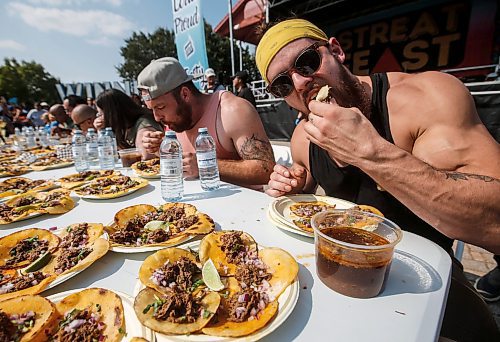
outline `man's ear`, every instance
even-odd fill
[[[344,63],[345,59],[345,54],[336,38],[332,37],[329,40],[329,49],[332,54],[342,63]]]
[[[184,86],[182,86],[180,91],[180,95],[181,99],[185,102],[188,102],[191,97],[192,96],[191,91],[188,87]]]

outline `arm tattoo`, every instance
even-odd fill
[[[455,181],[457,181],[462,180],[467,181],[470,179],[474,179],[481,180],[488,183],[493,182],[500,183],[500,180],[489,176],[473,174],[457,172],[455,171],[451,171],[435,170],[445,174],[446,179],[451,179]]]
[[[252,136],[246,138],[245,142],[241,145],[240,150],[240,154],[243,160],[259,160],[267,162],[270,161],[274,162],[274,158],[272,149],[271,144],[267,141],[259,139],[253,133]]]

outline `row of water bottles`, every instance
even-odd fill
[[[162,198],[166,201],[177,201],[181,199],[184,191],[183,182],[182,148],[180,142],[177,140],[175,131],[167,131],[160,147],[161,188]],[[216,146],[214,140],[208,133],[207,128],[199,128],[198,132],[199,134],[195,143],[200,182],[203,190],[209,191],[218,189],[220,180],[216,156]]]
[[[101,130],[98,134],[93,128],[89,128],[86,137],[81,130],[75,131],[72,140],[72,147],[75,169],[79,172],[85,171],[89,169],[98,169],[107,170],[114,169],[115,163],[118,159],[116,139],[111,127],[106,127],[105,130]]]
[[[24,126],[26,127],[22,127],[22,130],[17,127],[15,129],[14,135],[18,145],[29,148],[37,146],[39,144],[44,147],[49,146],[50,142],[50,136],[43,128],[39,128],[35,129],[32,127],[28,127]]]

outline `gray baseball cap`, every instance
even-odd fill
[[[138,76],[138,89],[145,90],[149,93],[149,96],[143,96],[144,100],[150,100],[169,92],[180,85],[193,79],[193,75],[188,75],[178,60],[172,57],[163,57],[163,58],[152,60],[150,64],[143,69]]]

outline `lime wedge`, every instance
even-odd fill
[[[225,288],[221,280],[219,274],[212,260],[208,259],[204,264],[202,270],[202,277],[204,282],[207,287],[213,291],[219,291]]]
[[[23,269],[19,270],[21,274],[25,274],[37,271],[49,263],[52,258],[52,256],[50,252],[46,252],[29,265]]]
[[[144,226],[145,229],[152,230],[162,229],[168,232],[169,230],[169,223],[165,221],[163,221],[154,220],[149,222]]]

